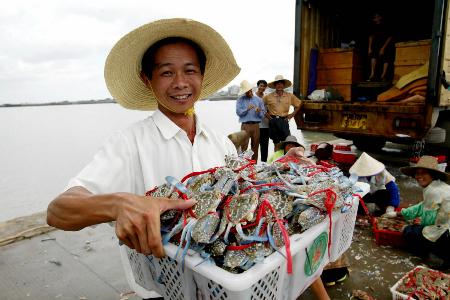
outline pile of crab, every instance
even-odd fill
[[[333,210],[345,212],[351,207],[357,188],[354,184],[356,180],[346,177],[338,167],[327,163],[315,164],[293,156],[285,156],[270,164],[265,163],[257,164],[250,159],[252,152],[246,151],[237,156],[225,156],[226,165],[187,175],[180,180],[167,176],[166,182],[145,194],[154,197],[166,197],[174,199],[194,199],[198,202],[191,208],[183,211],[175,210],[166,211],[161,216],[161,230],[164,244],[171,242],[179,246],[175,258],[180,258],[183,265],[188,249],[196,250],[205,260],[213,262],[218,266],[232,272],[238,273],[243,272],[276,250],[288,260],[288,272],[292,272],[292,260],[290,250],[289,235],[300,233],[330,217]],[[285,255],[279,250],[285,246]]]

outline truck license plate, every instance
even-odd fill
[[[365,130],[367,127],[367,115],[359,114],[344,114],[342,119],[341,128],[358,129]]]

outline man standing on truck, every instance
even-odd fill
[[[266,116],[269,120],[269,136],[272,140],[275,146],[279,143],[285,140],[287,136],[291,135],[289,128],[289,120],[297,114],[301,107],[301,100],[291,93],[285,91],[284,89],[292,86],[292,82],[280,75],[276,75],[275,80],[268,84],[268,87],[275,89],[275,91],[264,96],[263,100],[266,107]],[[294,107],[294,111],[289,114],[289,110],[292,105]]]

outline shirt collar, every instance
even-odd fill
[[[174,137],[178,132],[183,130],[179,127],[164,114],[160,110],[156,110],[151,116],[155,123],[155,124],[160,131],[163,137],[168,140]],[[201,121],[197,114],[195,115],[196,121],[196,136],[201,134],[208,138],[208,134],[203,123]]]

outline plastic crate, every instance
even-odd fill
[[[414,299],[409,296],[411,295],[406,295],[397,291],[398,288],[402,281],[413,272],[417,270],[423,269],[436,271],[423,266],[418,266],[416,267],[410,271],[397,281],[390,289],[392,295],[392,299],[395,300],[403,300]],[[439,272],[441,275],[450,277],[450,275],[437,271],[435,272]]]
[[[404,246],[406,242],[405,241],[403,237],[402,232],[393,231],[384,229],[378,229],[377,226],[377,218],[373,217],[375,218],[372,218],[373,228],[373,233],[374,233],[377,245],[382,245],[395,247],[400,248]]]
[[[337,260],[350,246],[352,241],[355,225],[358,207],[359,202],[359,198],[355,197],[352,207],[345,213],[340,215],[336,222],[333,221],[332,234],[332,245],[331,250],[330,261],[333,262]],[[368,189],[363,191],[363,195],[367,193]]]
[[[160,295],[167,299],[261,299],[295,299],[315,280],[321,275],[323,268],[330,260],[334,261],[350,246],[356,214],[358,200],[355,196],[353,208],[343,214],[337,211],[333,212],[332,217],[333,223],[331,248],[329,257],[327,248],[329,233],[329,220],[322,222],[302,233],[290,236],[291,251],[293,264],[293,274],[287,274],[287,260],[276,252],[265,258],[263,262],[257,264],[248,270],[240,274],[233,274],[209,262],[198,264],[204,260],[195,251],[189,250],[185,258],[185,267],[183,271],[180,262],[174,258],[178,247],[170,243],[164,246],[167,257],[158,259],[151,256],[147,257],[134,251],[123,245],[120,249],[122,261],[128,282],[131,288],[142,298],[156,297]],[[362,196],[368,191],[368,184],[359,184],[363,190]],[[320,246],[320,256],[311,253]],[[285,254],[285,248],[280,248],[281,252]],[[306,255],[307,251],[311,254]]]

